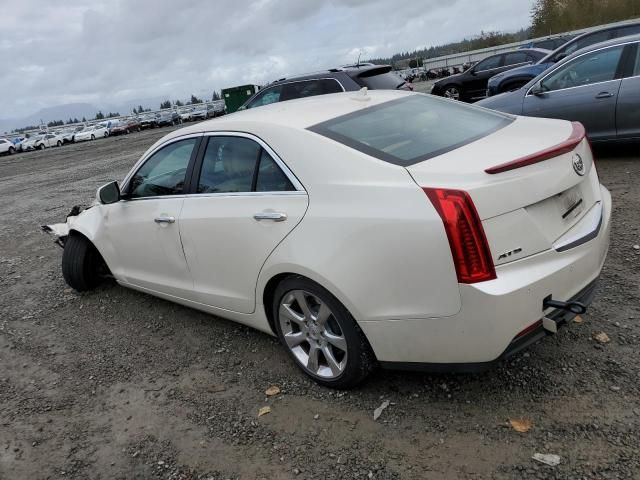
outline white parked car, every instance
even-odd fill
[[[22,142],[22,150],[33,150],[35,149],[42,150],[49,147],[58,147],[63,145],[63,139],[60,135],[53,133],[44,133],[40,134],[34,135],[28,139]]]
[[[16,152],[16,148],[14,144],[10,141],[6,139],[2,138],[0,138],[0,154],[8,154],[10,155]]]
[[[107,128],[103,125],[97,124],[99,125],[95,125],[87,127],[80,132],[76,132],[74,136],[75,142],[78,142],[88,140],[94,140],[98,138],[105,138],[109,136],[109,132]]]
[[[566,121],[517,117],[422,94],[380,90],[311,97],[245,111],[171,132],[150,147],[120,184],[113,182],[99,188],[96,203],[63,223],[47,227],[64,245],[62,271],[67,284],[80,291],[97,286],[102,272],[110,272],[120,284],[248,325],[277,336],[298,366],[321,385],[348,388],[363,379],[377,362],[385,367],[465,371],[485,368],[541,338],[586,309],[591,300],[608,248],[612,197],[600,184],[583,127]]]
[[[193,110],[192,108],[184,108],[180,110],[179,111],[179,116],[182,122],[187,122],[191,120],[191,114]]]

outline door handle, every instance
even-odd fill
[[[253,218],[258,221],[263,220],[270,220],[276,222],[281,222],[287,220],[287,214],[282,212],[261,212],[254,215]]]
[[[162,216],[160,217],[156,217],[154,220],[155,223],[161,224],[165,223],[166,224],[170,224],[175,223],[175,217],[171,216]]]
[[[598,99],[603,99],[610,98],[614,96],[614,94],[609,92],[599,92],[601,93],[597,94],[595,98]]]

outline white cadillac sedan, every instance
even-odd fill
[[[357,384],[378,364],[388,368],[466,371],[486,368],[555,330],[590,304],[608,248],[611,210],[610,193],[600,184],[583,126],[563,121],[511,116],[427,95],[406,92],[365,90],[285,102],[238,113],[171,132],[148,150],[119,185],[115,181],[99,188],[95,204],[79,213],[76,208],[63,224],[48,226],[64,247],[62,269],[67,284],[80,291],[95,287],[106,273],[120,284],[226,318],[278,336],[294,362],[308,375],[325,386],[344,388]]]

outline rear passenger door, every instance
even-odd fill
[[[638,43],[628,46],[629,50],[627,58],[628,65],[625,77],[622,81],[618,97],[616,112],[617,138],[621,139],[640,138],[640,45]]]
[[[255,291],[258,274],[268,256],[302,218],[308,206],[307,194],[300,183],[273,151],[263,141],[249,134],[225,133],[206,137],[206,144],[199,154],[196,163],[191,194],[185,199],[180,219],[180,231],[185,254],[194,284],[195,300],[206,305],[240,313],[252,313],[256,307]]]

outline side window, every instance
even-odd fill
[[[503,55],[495,55],[497,56],[490,57],[482,61],[475,66],[475,71],[481,71],[488,70],[500,67]]]
[[[319,79],[317,80],[310,80],[290,83],[283,85],[282,97],[282,101],[321,95],[325,94],[341,92],[342,89],[336,80],[326,79]]]
[[[250,192],[254,191],[263,192],[290,191],[295,189],[289,180],[269,154],[256,142],[250,139],[242,137],[222,137],[213,136],[209,139],[203,159],[200,177],[198,183],[198,193],[221,193]]]
[[[577,58],[567,64],[562,66],[542,81],[542,87],[544,91],[551,91],[587,85],[612,80],[614,79],[623,49],[623,47],[617,47],[588,53]]]
[[[197,193],[215,193],[248,192],[252,191],[252,186],[255,169],[261,149],[260,145],[252,140],[241,137],[210,137],[207,146],[203,160],[198,186]]]
[[[565,48],[556,54],[555,58],[558,59],[558,56],[562,55],[567,56],[575,52],[576,51],[591,45],[605,41],[610,38],[610,31],[600,31],[586,36],[577,40],[569,45]]]
[[[253,108],[266,105],[273,103],[279,102],[282,90],[282,84],[277,86],[273,87],[262,90],[249,104],[247,104],[246,108]]]
[[[505,55],[505,60],[504,65],[513,65],[528,62],[530,57],[527,53],[523,52],[512,52],[514,53],[509,53]]]
[[[263,149],[261,153],[256,185],[256,191],[261,192],[291,191],[295,190],[289,179],[287,177],[268,153]]]
[[[612,38],[618,38],[631,35],[639,34],[640,32],[640,25],[629,25],[631,26],[626,26],[615,30],[612,32],[613,34]]]
[[[129,189],[129,197],[136,198],[169,195],[177,195],[183,192],[185,176],[197,139],[193,138],[171,143],[155,153],[143,164],[133,177]]]

